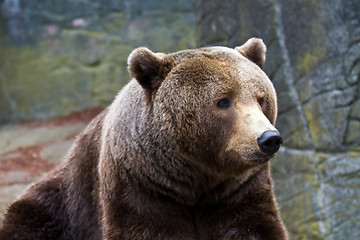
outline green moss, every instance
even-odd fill
[[[346,137],[346,143],[350,144],[358,142],[360,138],[360,122],[358,121],[350,121],[349,124],[349,128]]]
[[[313,86],[311,81],[308,80],[310,79],[304,78],[303,78],[297,82],[296,85],[296,89],[299,89],[298,94],[301,102],[305,102],[312,98],[314,94],[314,90],[315,90]]]
[[[304,33],[303,46],[307,46],[300,55],[297,60],[296,66],[297,72],[297,77],[304,76],[321,63],[324,58],[328,53],[325,45],[326,39],[323,38],[328,35],[324,26],[321,20],[323,17],[323,6],[321,1],[311,0],[306,0],[301,4],[302,8],[299,17],[303,22],[302,30]]]
[[[347,152],[347,158],[354,159],[360,159],[360,152],[354,152],[350,151],[352,152]]]
[[[25,39],[20,47],[12,44],[10,39],[1,38],[0,70],[3,77],[0,80],[0,123],[6,115],[11,120],[16,120],[47,118],[63,115],[75,110],[79,110],[93,106],[109,104],[121,88],[129,81],[130,77],[127,71],[127,57],[134,48],[141,46],[146,46],[155,51],[171,52],[183,49],[195,47],[195,14],[190,7],[194,1],[186,1],[186,7],[175,1],[176,9],[172,4],[164,6],[153,5],[148,9],[137,3],[127,4],[115,1],[106,6],[100,8],[93,7],[99,3],[75,3],[70,10],[50,3],[43,5],[44,11],[35,16],[31,15],[33,8],[38,8],[36,3],[26,5],[29,16],[33,36],[32,43]],[[87,23],[83,26],[73,26],[73,20],[79,18]],[[80,13],[71,9],[82,9]],[[52,27],[57,31],[51,32]]]
[[[124,13],[120,12],[113,12],[106,16],[104,19],[98,20],[100,22],[101,20],[102,24],[100,26],[102,32],[105,32],[109,34],[111,33],[115,33],[115,34],[124,29],[126,29],[129,24],[129,22],[124,15]]]
[[[114,97],[117,91],[101,91],[106,85],[106,89],[119,89],[124,81],[119,78],[127,77],[125,64],[115,65],[110,69],[116,69],[115,73],[119,81],[108,79],[110,67],[103,66],[97,67],[91,64],[101,65],[105,58],[104,43],[88,36],[82,39],[84,44],[88,46],[93,45],[94,52],[84,48],[83,51],[75,51],[76,44],[72,45],[66,38],[64,44],[57,45],[52,41],[44,41],[32,47],[23,47],[19,48],[8,46],[4,55],[11,59],[7,67],[2,73],[6,80],[7,89],[11,98],[16,104],[16,108],[11,110],[20,119],[53,117],[66,114],[72,111],[78,110],[102,104],[109,104]],[[94,93],[97,94],[95,88],[99,90],[101,98],[94,97]],[[122,60],[126,63],[126,57]]]
[[[317,102],[313,101],[312,104],[309,104],[304,107],[304,113],[307,120],[310,134],[312,140],[316,146],[321,143],[325,136],[329,136],[331,133],[328,128],[326,128],[322,121],[323,121],[323,118]]]
[[[318,65],[327,54],[327,53],[324,49],[321,39],[317,39],[315,43],[308,48],[301,56],[298,61],[297,67],[298,71],[302,74],[299,75],[304,75],[308,73]]]
[[[321,213],[321,209],[317,209],[319,208],[317,200],[314,197],[312,193],[314,191],[310,191],[305,194],[304,199],[305,222],[306,229],[303,233],[303,235],[307,235],[310,239],[314,239],[319,240],[323,239],[322,232],[321,234],[320,228],[320,224],[323,226],[328,225],[323,222],[328,220],[322,218]]]
[[[352,106],[351,116],[355,118],[356,118],[360,119],[360,100],[357,100]],[[360,68],[359,70],[358,74],[360,72]],[[360,79],[360,76],[359,77]]]

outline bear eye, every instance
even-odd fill
[[[261,108],[262,106],[263,108],[264,98],[264,97],[260,97],[262,98],[259,98],[258,102]]]
[[[222,99],[217,102],[217,106],[222,109],[226,109],[230,107],[232,104],[232,103],[231,99],[227,98],[224,98]]]

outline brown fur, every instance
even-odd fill
[[[262,68],[265,62],[266,54],[266,47],[262,40],[260,39],[254,38],[250,38],[246,43],[239,47],[235,48],[237,50],[242,54],[261,68]]]
[[[268,162],[272,157],[261,152],[256,141],[264,131],[273,130],[277,115],[275,90],[264,72],[259,68],[265,59],[265,46],[261,40],[252,39],[243,46],[233,49],[217,47],[181,51],[173,54],[156,54],[145,48],[135,49],[128,59],[130,73],[135,79],[123,88],[111,106],[96,118],[78,138],[64,163],[41,181],[30,187],[21,198],[10,206],[0,233],[0,239],[172,239],[177,240],[204,239],[288,239],[279,215],[273,194]],[[229,108],[219,108],[218,101],[224,98],[232,99]]]

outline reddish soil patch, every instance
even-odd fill
[[[57,164],[41,158],[40,154],[43,148],[43,146],[36,145],[38,146],[24,147],[20,147],[12,151],[0,155],[0,178],[8,172],[13,171],[25,171],[29,173],[29,175],[34,177],[39,176],[46,172],[48,172],[56,166]],[[95,107],[84,111],[74,112],[66,116],[44,121],[40,121],[26,122],[19,124],[29,128],[34,128],[44,126],[57,126],[66,124],[71,123],[76,123],[81,122],[88,123],[101,112],[105,109],[102,107]],[[77,134],[72,135],[74,136],[68,136],[67,139],[73,139]],[[0,187],[8,185],[4,183],[0,185]]]
[[[37,176],[54,168],[57,164],[45,160],[40,157],[40,153],[42,149],[42,146],[34,146],[30,147],[21,147],[15,150],[6,153],[1,156],[1,161],[0,174],[11,171],[18,170],[25,170],[31,174],[29,175]]]

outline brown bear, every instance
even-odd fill
[[[123,240],[146,239],[200,240],[223,239],[287,239],[286,230],[280,219],[272,188],[272,182],[269,171],[269,161],[278,150],[282,140],[274,126],[277,114],[277,100],[273,85],[261,68],[264,64],[266,48],[262,40],[253,38],[243,45],[234,49],[222,47],[211,47],[182,51],[170,54],[154,53],[146,48],[136,48],[128,57],[128,68],[134,79],[123,88],[110,106],[90,123],[88,127],[78,136],[65,161],[43,179],[28,188],[22,196],[9,207],[0,234],[0,239],[59,239],[63,240],[78,239],[119,239]]]

